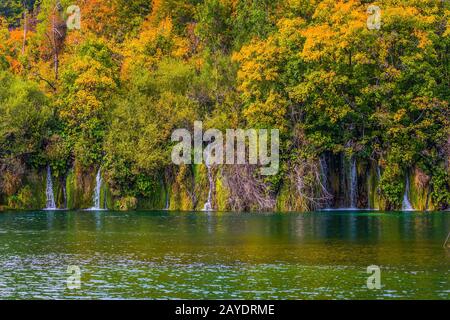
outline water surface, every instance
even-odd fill
[[[67,211],[40,211],[36,212],[12,212],[0,213],[0,298],[14,299],[33,298],[71,299],[75,298],[178,299],[394,299],[450,299],[450,249],[443,249],[443,243],[450,229],[450,212],[422,213],[345,212],[283,213],[220,213],[159,211],[155,212]],[[366,285],[368,265],[378,265],[381,271],[381,290],[369,290]],[[81,271],[81,289],[67,289],[68,265],[77,265]]]

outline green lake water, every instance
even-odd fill
[[[450,299],[450,248],[444,249],[443,244],[450,229],[450,212],[422,213],[415,212],[401,213],[328,211],[309,213],[221,213],[156,211],[150,212],[39,211],[35,212],[0,212],[0,299],[40,299],[44,298],[71,299],[75,298],[112,299],[358,299]],[[369,275],[366,268],[376,264],[380,269],[381,289],[368,290],[366,283]],[[81,288],[67,289],[68,265],[79,266],[81,273]]]

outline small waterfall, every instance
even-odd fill
[[[101,190],[102,179],[101,178],[101,170],[99,169],[97,173],[96,180],[96,186],[94,190],[93,201],[94,206],[91,208],[89,209],[92,210],[101,210],[100,206]]]
[[[209,185],[209,189],[207,201],[204,205],[203,211],[212,211],[212,193],[214,186],[214,182],[210,164],[209,166],[207,163],[206,165],[208,173]]]
[[[326,160],[324,156],[321,156],[320,159],[319,163],[320,167],[321,177],[322,183],[324,188],[327,193],[329,192],[328,179],[328,166]],[[327,200],[325,204],[325,205],[328,209],[329,205],[329,201]]]
[[[165,210],[169,210],[170,206],[170,196],[167,188],[166,193],[166,202],[164,211]]]
[[[381,165],[377,164],[376,169],[377,176],[376,187],[375,192],[374,199],[376,198],[378,202],[378,206],[375,209],[379,210],[380,208],[380,200],[379,196],[381,192],[381,187],[380,189],[381,183],[381,171],[380,166]]]
[[[54,196],[52,179],[51,170],[50,166],[48,164],[47,168],[47,172],[46,191],[46,210],[54,210],[56,209],[56,205]]]
[[[353,158],[350,170],[350,191],[349,189],[350,195],[350,208],[356,208],[357,198],[357,179],[356,160],[354,159]]]
[[[405,190],[402,203],[402,211],[412,211],[414,210],[409,200],[410,186],[409,178],[407,174],[406,177]]]

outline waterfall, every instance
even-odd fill
[[[212,176],[211,166],[207,164],[206,165],[208,173],[209,185],[209,189],[207,201],[204,205],[203,211],[212,211],[212,193],[214,185],[213,174]]]
[[[169,210],[170,206],[170,196],[168,191],[168,187],[166,190],[166,202],[164,211],[165,210]]]
[[[91,208],[89,209],[92,210],[101,210],[100,206],[101,190],[102,179],[101,178],[101,170],[99,169],[97,173],[96,180],[96,186],[94,190],[93,201],[94,206]]]
[[[350,172],[350,208],[356,208],[357,198],[357,178],[356,161],[354,158],[352,161]]]
[[[320,162],[319,160],[321,174],[322,182],[326,190],[328,191],[328,168],[326,160],[323,156],[321,157],[320,158]]]
[[[51,169],[49,165],[47,167],[47,172],[46,191],[46,210],[55,210],[56,208],[55,200],[54,196],[52,178],[51,173]]]
[[[377,176],[376,187],[374,196],[374,200],[376,198],[378,202],[378,206],[375,209],[379,210],[380,208],[380,200],[379,196],[381,192],[380,185],[381,187],[381,171],[380,166],[377,162],[376,171]]]
[[[324,156],[321,156],[319,161],[321,176],[323,187],[327,193],[329,192],[328,181],[328,168],[326,160]],[[329,202],[327,199],[325,205],[327,207],[329,207]]]
[[[412,211],[414,210],[409,200],[410,186],[409,178],[407,174],[406,177],[405,190],[402,203],[402,211]]]

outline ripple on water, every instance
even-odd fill
[[[116,213],[59,212],[52,216],[48,213],[0,216],[0,298],[8,298],[107,299],[131,298],[170,299],[184,298],[201,299],[316,299],[449,298],[449,260],[442,248],[441,238],[447,234],[449,220],[446,216],[398,215],[393,219],[380,215],[340,213],[336,214],[280,215],[214,215],[208,216],[176,213],[152,214],[141,213],[121,215]],[[372,264],[380,265],[382,290],[367,290],[366,283],[368,275],[365,268]],[[69,290],[66,285],[68,265],[78,265],[82,271],[81,290]]]

